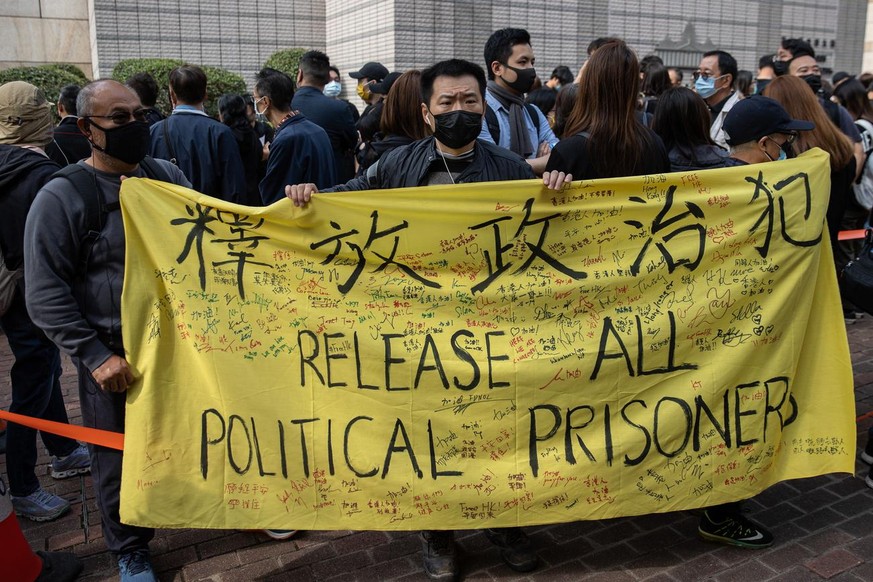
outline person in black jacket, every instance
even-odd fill
[[[435,135],[394,149],[369,168],[366,174],[326,192],[511,180],[535,178],[532,169],[520,156],[508,150],[478,139],[484,114],[485,74],[481,67],[468,61],[453,59],[435,64],[421,73],[421,112],[426,124],[432,128]],[[444,580],[455,579],[458,574],[452,531],[423,531],[421,535],[425,574],[433,579]],[[525,572],[537,568],[538,560],[527,537],[520,528],[485,529],[486,537],[500,549],[503,560],[513,570]],[[312,183],[285,186],[286,195],[298,206],[307,203],[318,190]]]
[[[263,149],[258,136],[248,119],[246,103],[241,95],[234,94],[225,94],[218,100],[219,120],[231,129],[238,145],[245,173],[246,187],[246,196],[239,203],[251,206],[261,206],[261,201],[259,189],[260,173],[260,167]]]
[[[297,87],[291,104],[293,109],[301,112],[312,122],[324,129],[330,139],[338,181],[344,182],[354,177],[354,152],[358,136],[354,120],[347,107],[343,102],[325,96],[323,92],[325,86],[330,80],[330,62],[327,55],[318,51],[308,51],[300,58],[297,79]]]
[[[699,170],[724,167],[729,152],[716,144],[710,136],[710,117],[708,108],[702,98],[690,89],[683,87],[674,87],[662,93],[652,127],[653,131],[661,138],[667,150],[670,163],[670,171],[674,172]]]
[[[363,172],[388,152],[396,148],[424,138],[431,134],[430,129],[425,123],[421,114],[421,88],[420,83],[421,73],[417,70],[412,70],[402,74],[390,73],[383,82],[373,84],[371,90],[386,94],[379,132],[375,134],[373,140],[365,145],[359,152],[358,159]]]
[[[76,100],[80,87],[76,85],[68,85],[62,88],[58,97],[57,106],[58,113],[61,119],[58,125],[53,131],[53,142],[48,145],[46,149],[47,155],[60,166],[71,164],[90,156],[90,145],[87,139],[79,130],[77,126],[77,115]]]
[[[17,81],[0,86],[0,191],[3,195],[0,199],[0,248],[7,270],[23,270],[25,221],[36,194],[60,167],[42,149],[52,141],[51,106],[36,86]],[[61,366],[59,350],[32,321],[26,308],[23,282],[19,279],[7,310],[0,317],[0,322],[15,358],[11,371],[12,401],[8,411],[46,420],[69,423],[60,384]],[[35,521],[52,521],[70,510],[70,504],[66,500],[43,489],[35,473],[37,458],[36,431],[17,424],[9,424],[7,430],[7,471],[12,504],[17,514]],[[41,432],[42,440],[52,456],[51,471],[53,478],[64,478],[89,472],[91,464],[87,450],[72,439]]]

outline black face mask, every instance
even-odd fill
[[[526,93],[530,91],[536,77],[536,72],[534,68],[528,68],[522,69],[513,67],[505,63],[506,67],[515,72],[517,76],[516,80],[510,83],[504,79],[504,82],[511,88],[521,93]]]
[[[147,155],[150,142],[150,134],[149,125],[143,121],[133,121],[127,124],[110,128],[105,128],[88,119],[90,123],[105,133],[106,145],[102,148],[91,141],[93,147],[111,157],[131,165],[139,163]]]
[[[804,80],[812,89],[815,94],[818,94],[822,87],[821,74],[811,74],[799,77]]]
[[[785,75],[788,71],[788,61],[783,61],[775,60],[772,62],[772,66],[776,75],[779,76]]]
[[[768,84],[773,80],[771,79],[761,79],[756,81],[756,90],[755,94],[762,95],[764,90]]]
[[[435,122],[434,137],[441,143],[452,149],[458,149],[474,141],[481,132],[482,124],[482,114],[461,110],[457,110],[437,115],[432,114]]]

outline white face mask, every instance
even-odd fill
[[[341,82],[334,80],[325,85],[323,92],[326,96],[333,98],[338,97],[342,89]]]
[[[263,112],[258,110],[258,103],[264,100],[265,96],[260,98],[255,100],[253,104],[253,108],[256,115],[256,116],[261,117],[265,117],[265,114],[268,108],[266,108]]]

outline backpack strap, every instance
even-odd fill
[[[500,135],[500,129],[496,113],[486,102],[485,112],[486,126],[495,144],[499,145]]]
[[[169,127],[170,117],[164,119],[162,124],[163,134],[164,140],[170,154],[170,159],[169,161],[173,164],[178,166],[178,162],[175,153],[169,134]]]
[[[537,134],[537,146],[539,145],[539,141],[540,135],[539,136],[540,129],[538,109],[533,103],[526,103],[525,107],[532,122],[536,130]]]
[[[171,176],[163,166],[153,158],[149,156],[147,156],[139,163],[148,178],[165,182],[172,182]]]

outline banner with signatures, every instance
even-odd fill
[[[127,236],[127,263],[122,306],[125,346],[138,381],[128,394],[121,518],[128,523],[168,527],[323,529],[459,529],[596,519],[707,506],[753,496],[775,482],[854,469],[855,434],[852,374],[833,261],[824,223],[829,187],[828,157],[817,149],[796,160],[708,171],[575,183],[561,192],[547,191],[537,180],[318,195],[303,209],[284,200],[267,208],[239,207],[160,182],[129,178],[122,187],[122,208]]]

